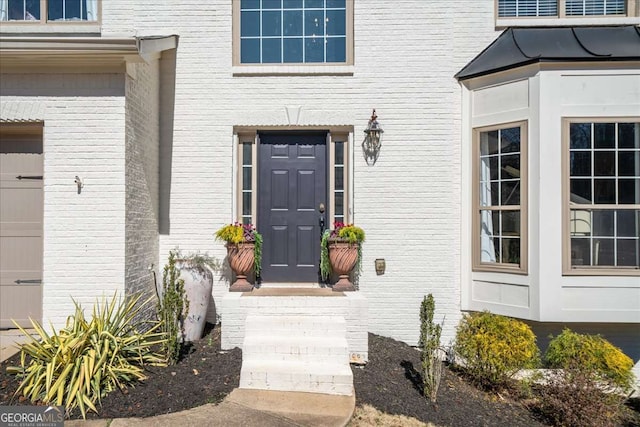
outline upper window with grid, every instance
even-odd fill
[[[348,35],[347,13],[350,6],[346,0],[240,0],[240,32],[240,64],[317,63],[334,63],[343,64],[348,62]]]
[[[498,18],[523,17],[563,17],[586,16],[626,16],[630,0],[498,0]]]
[[[0,21],[31,22],[41,22],[39,23],[72,21],[79,22],[94,22],[98,21],[98,0],[0,0]]]

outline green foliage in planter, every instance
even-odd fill
[[[456,353],[464,359],[464,367],[467,373],[481,385],[490,388],[503,386],[520,369],[537,367],[539,359],[539,352],[536,342],[536,338],[529,326],[520,321],[486,312],[466,314],[461,321],[457,328],[456,341],[454,347]]]
[[[443,370],[443,362],[440,357],[441,345],[440,341],[442,328],[442,325],[434,323],[433,319],[435,312],[435,301],[432,294],[429,294],[423,298],[420,311],[421,329],[419,345],[422,351],[421,356],[422,363],[423,389],[424,396],[428,398],[435,403],[437,399],[437,394]]]
[[[16,324],[31,341],[21,345],[20,366],[7,368],[8,372],[18,375],[22,381],[15,395],[21,393],[33,402],[65,406],[67,414],[78,406],[84,418],[88,409],[97,413],[96,404],[108,393],[116,389],[123,389],[145,378],[144,365],[164,365],[162,356],[152,350],[164,342],[164,334],[159,332],[160,324],[155,322],[149,329],[147,322],[138,321],[138,314],[144,310],[151,299],[139,303],[140,296],[127,297],[121,303],[115,294],[112,299],[94,305],[91,319],[87,320],[80,305],[74,301],[75,313],[67,319],[66,327],[49,335],[38,322],[31,321],[36,334],[32,335]]]
[[[180,273],[176,266],[176,251],[170,251],[168,262],[164,267],[162,293],[158,298],[157,311],[158,318],[161,322],[163,331],[166,335],[166,340],[163,346],[163,350],[168,364],[175,364],[178,360],[184,333],[184,319],[189,308],[189,303],[185,295],[184,280],[179,278]]]
[[[203,270],[207,267],[215,271],[220,269],[220,261],[216,258],[212,256],[205,252],[205,253],[198,252],[185,254],[177,248],[174,252],[176,260],[177,261],[183,262],[189,266],[189,267],[193,267],[198,269]]]
[[[610,385],[627,390],[633,383],[633,361],[618,348],[602,337],[598,335],[580,334],[565,328],[562,333],[551,340],[544,359],[546,366],[550,368],[568,368],[574,365],[578,365],[593,372],[602,381],[606,381]]]
[[[240,243],[254,243],[254,270],[256,277],[260,277],[261,269],[262,249],[263,239],[261,235],[253,224],[241,224],[235,221],[235,223],[225,225],[216,231],[216,240],[223,241],[227,243],[236,245]]]
[[[339,222],[334,222],[334,230],[325,230],[321,239],[321,249],[320,270],[322,279],[327,280],[332,273],[329,255],[329,244],[330,240],[341,239],[351,244],[357,244],[358,258],[355,268],[356,277],[361,272],[362,249],[362,244],[365,240],[365,233],[363,229],[352,224],[346,224]]]

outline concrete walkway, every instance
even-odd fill
[[[9,329],[7,330],[0,330],[0,362],[4,361],[18,352],[17,344],[27,343],[31,340],[26,336],[18,329]],[[34,334],[36,333],[34,329],[25,329],[29,333]]]
[[[97,420],[85,421],[79,420],[65,421],[65,427],[149,427],[200,426],[223,427],[231,426],[246,427],[287,427],[292,426],[303,427],[342,427],[348,423],[355,409],[355,396],[338,396],[322,394],[239,389],[235,389],[224,401],[217,405],[209,404],[180,412],[145,418],[124,418],[109,420]]]

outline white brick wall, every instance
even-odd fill
[[[62,326],[74,309],[71,297],[89,309],[99,294],[112,295],[115,290],[123,292],[124,274],[125,177],[124,78],[120,74],[2,74],[0,81],[1,102],[31,102],[36,99],[44,105],[44,209],[43,316],[47,329],[50,320],[55,326]],[[84,181],[84,187],[79,195],[74,181],[76,174]]]
[[[159,64],[157,59],[148,64],[144,63],[130,64],[126,80],[126,191],[125,256],[125,282],[128,293],[144,292],[151,296],[155,294],[155,284],[152,270],[158,273],[159,163]],[[148,308],[153,311],[153,305]]]

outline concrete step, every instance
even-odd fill
[[[328,316],[274,315],[248,315],[246,319],[245,330],[245,336],[250,335],[256,335],[261,336],[267,334],[270,336],[285,336],[318,337],[343,336],[346,332],[346,322],[343,316]]]
[[[295,362],[288,361],[254,360],[247,361],[243,360],[240,383],[240,388],[304,392],[321,393],[339,395],[351,395],[353,391],[353,376],[349,364],[341,363]]]
[[[267,289],[272,288],[283,288],[287,289],[304,288],[320,288],[320,284],[316,282],[265,282],[260,284],[259,288],[263,288]]]
[[[319,361],[325,363],[349,363],[348,345],[345,336],[318,337],[298,336],[246,335],[243,346],[243,360],[305,361],[310,362]]]

